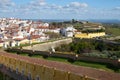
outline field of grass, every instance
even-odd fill
[[[67,59],[66,58],[54,57],[46,57],[46,58],[41,55],[32,55],[31,58],[38,58],[52,61],[56,61],[65,63],[75,65],[87,67],[95,68],[101,70],[113,72],[119,72],[120,74],[120,69],[115,68],[109,65],[110,64],[98,63],[86,61],[77,61],[71,62]],[[28,54],[24,53],[18,55],[24,56],[28,56]],[[14,52],[14,54],[15,54],[15,53]]]
[[[69,62],[68,59],[56,57],[47,57],[49,58],[45,58],[46,60],[55,61],[61,62],[69,64],[81,66],[95,68],[101,70],[113,72],[120,72],[120,69],[117,69],[113,67],[108,64],[100,63],[91,62],[87,61],[81,61]],[[35,56],[31,56],[34,57],[40,58],[44,59],[42,56],[37,56],[39,55]]]
[[[18,54],[22,56],[27,56],[29,55],[25,53],[23,54]]]
[[[111,34],[113,36],[120,36],[120,28],[108,27],[105,29],[107,34]]]
[[[98,69],[107,71],[111,71],[114,72],[114,70],[107,67],[107,65],[105,64],[96,63],[83,61],[77,61],[72,64],[82,66],[90,67]]]
[[[48,60],[55,61],[67,63],[69,64],[81,66],[95,68],[101,70],[113,72],[120,72],[120,69],[116,70],[115,68],[111,67],[110,68],[108,64],[101,63],[97,63],[85,61],[76,61],[72,63],[67,60],[68,59],[60,58],[50,57],[45,59]]]
[[[47,58],[46,59],[46,60],[57,61],[62,62],[69,63],[67,59],[63,58],[55,57],[49,57]]]

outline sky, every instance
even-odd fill
[[[15,17],[13,18],[30,19],[84,19],[82,20],[87,19],[119,19],[120,21],[120,0],[0,0],[0,17],[3,18],[3,17],[8,18]]]

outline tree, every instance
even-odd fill
[[[75,19],[72,19],[72,23],[75,23]]]
[[[103,42],[97,42],[96,45],[96,49],[100,51],[106,50],[107,49],[107,45]]]

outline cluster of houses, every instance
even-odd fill
[[[75,37],[81,38],[80,37],[81,34],[82,36],[82,33],[76,30],[72,25],[65,28],[50,28],[50,27],[49,23],[46,23],[39,21],[24,20],[11,18],[0,18],[0,47],[2,47],[6,48],[10,46],[12,47],[16,46],[20,46],[18,45],[27,43],[31,44],[32,43],[45,41],[51,39],[48,37],[50,36],[44,33],[47,32],[59,33],[64,36],[68,37],[72,37],[76,35],[80,35]],[[84,36],[81,37],[84,38]]]
[[[25,20],[10,18],[9,19],[5,18],[1,18],[0,21],[0,47],[4,46],[2,47],[6,48],[10,46],[14,47],[15,46],[19,46],[21,44],[30,43],[30,44],[32,43],[45,41],[49,39],[50,39],[48,34],[47,36],[45,33],[45,32],[49,32],[60,33],[60,28],[51,28],[49,27],[49,23],[45,23],[40,21],[35,21]],[[73,36],[73,32],[75,29],[71,26],[65,29],[69,32],[68,37],[72,37]],[[71,30],[71,34],[70,32]]]

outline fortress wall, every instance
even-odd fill
[[[59,41],[48,42],[40,44],[33,45],[31,48],[31,46],[23,47],[23,49],[33,50],[42,51],[48,51],[53,47],[54,48],[60,46],[62,44],[68,44],[72,42],[72,38],[66,38],[68,39],[57,40]]]
[[[32,62],[25,61],[15,58],[13,58],[6,56],[1,55],[0,58],[0,64],[2,64],[10,69],[17,72],[16,73],[16,74],[19,73],[22,75],[27,76],[30,78],[32,79],[30,80],[37,80],[35,79],[42,80],[94,80],[94,79],[84,76],[79,75],[71,72],[68,72],[56,69],[57,68],[52,68],[44,65],[40,65],[35,63],[30,63]]]

